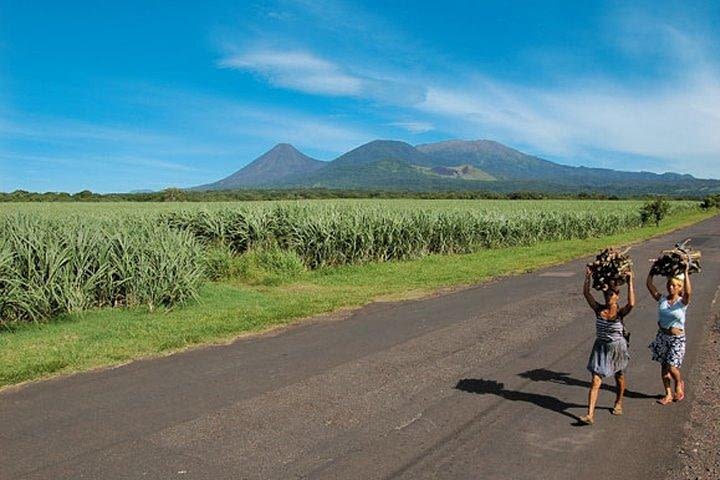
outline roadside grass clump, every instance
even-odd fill
[[[216,281],[224,279],[230,276],[235,257],[227,246],[221,244],[217,244],[206,247],[204,259],[205,263],[205,275],[209,280]]]
[[[236,254],[227,246],[220,243],[214,243],[206,247],[205,258],[205,275],[211,281],[238,280],[251,285],[276,285],[296,279],[308,270],[302,258],[294,251],[281,248],[275,241],[264,241],[256,243],[241,254]]]
[[[281,249],[276,245],[252,249],[241,255],[236,257],[231,269],[230,276],[251,285],[278,285],[296,280],[307,271],[305,264],[298,254],[292,251]]]
[[[7,327],[14,323],[45,321],[56,315],[78,312],[97,307],[126,307],[143,305],[151,309],[161,306],[170,307],[195,297],[204,276],[201,245],[187,232],[172,230],[149,220],[116,218],[86,220],[79,217],[55,219],[17,214],[0,218],[0,326]]]

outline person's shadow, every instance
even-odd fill
[[[455,386],[456,389],[470,393],[479,394],[493,394],[512,401],[519,401],[531,403],[543,408],[554,411],[571,418],[577,422],[579,417],[569,412],[568,409],[586,407],[586,405],[565,402],[552,396],[505,389],[504,383],[501,383],[494,380],[476,379],[461,379]]]
[[[577,386],[586,388],[590,388],[590,382],[585,380],[580,380],[569,376],[569,373],[551,371],[546,369],[534,369],[518,374],[518,376],[534,381],[543,381],[573,386]],[[646,399],[657,399],[663,397],[660,395],[650,395],[626,389],[624,395],[629,398]],[[600,388],[615,393],[615,388],[611,385],[603,383]]]
[[[465,392],[477,394],[493,394],[508,400],[531,403],[545,409],[551,410],[571,418],[576,421],[573,425],[580,426],[579,417],[569,412],[569,408],[587,408],[586,404],[569,403],[552,396],[506,389],[503,383],[494,380],[478,379],[460,379],[454,388]],[[521,377],[534,381],[544,381],[582,387],[589,388],[590,382],[579,380],[571,377],[566,373],[552,371],[544,369],[537,369],[517,374]],[[626,390],[626,396],[633,398],[657,398],[659,397]],[[609,385],[602,385],[603,389],[614,391]],[[612,410],[609,408],[597,408],[601,409]]]

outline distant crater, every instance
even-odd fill
[[[438,166],[427,169],[424,169],[427,173],[445,177],[464,179],[491,181],[496,180],[496,178],[480,169],[471,165],[462,165],[458,166]]]

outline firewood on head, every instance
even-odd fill
[[[597,255],[594,261],[587,265],[592,273],[593,288],[597,290],[606,291],[609,289],[616,289],[625,284],[628,276],[632,270],[633,264],[628,254],[629,247],[622,251],[614,248],[606,248]]]
[[[669,277],[675,277],[685,272],[686,265],[689,261],[688,273],[692,274],[701,272],[700,260],[702,252],[691,249],[693,248],[689,245],[691,239],[687,239],[682,242],[675,244],[674,248],[662,251],[660,256],[656,259],[652,259],[653,263],[649,274],[653,275]]]

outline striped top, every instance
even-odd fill
[[[596,320],[596,335],[597,339],[608,342],[615,341],[623,339],[623,324],[619,319],[614,321],[609,321],[597,315]]]

